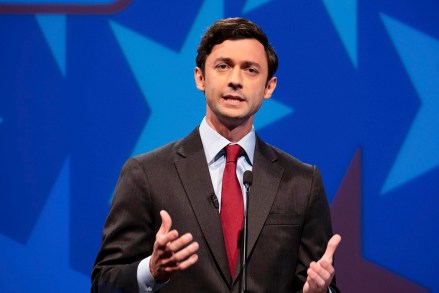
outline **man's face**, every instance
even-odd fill
[[[243,39],[239,40],[227,40],[220,44],[214,46],[211,52],[207,57],[205,65],[204,77],[200,68],[196,67],[195,74],[196,85],[199,90],[204,91],[207,103],[206,118],[213,126],[224,126],[230,129],[239,126],[251,127],[255,113],[257,112],[261,105],[263,100],[270,98],[276,86],[277,79],[274,76],[267,84],[268,68],[268,63],[263,45],[258,41],[254,39]]]

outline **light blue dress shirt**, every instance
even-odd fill
[[[226,161],[225,152],[224,147],[232,143],[222,136],[208,125],[205,117],[200,124],[199,131],[201,138],[215,194],[217,196],[220,210],[221,206],[221,201],[222,179]],[[244,204],[244,208],[246,205],[245,188],[243,184],[243,175],[245,171],[252,170],[254,153],[256,141],[256,137],[254,127],[252,127],[251,131],[238,142],[237,143],[242,147],[244,151],[238,159],[236,173],[242,189]],[[163,287],[166,283],[157,283],[152,276],[149,267],[151,255],[141,261],[138,266],[137,273],[137,279],[139,286],[140,292],[153,292],[158,290]]]
[[[231,143],[231,142],[212,129],[207,123],[204,118],[199,128],[199,130],[209,170],[215,194],[218,199],[220,209],[221,207],[221,202],[222,180],[224,169],[225,169],[226,159],[225,155],[226,153],[224,148]],[[243,175],[246,170],[252,170],[253,161],[256,139],[255,131],[253,126],[252,130],[237,143],[243,148],[244,152],[238,159],[236,172],[243,194],[244,206],[246,206],[245,188],[243,184]]]

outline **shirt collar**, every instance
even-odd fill
[[[231,142],[217,132],[209,126],[207,122],[205,116],[200,124],[199,131],[208,165],[212,164],[214,162],[218,159],[217,155],[224,149],[224,147],[231,143]],[[247,134],[239,141],[237,143],[244,149],[246,156],[247,161],[253,166],[253,160],[256,140],[256,136],[254,127],[253,125],[251,131]]]

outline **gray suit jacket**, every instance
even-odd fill
[[[128,160],[124,166],[119,179],[111,208],[103,230],[102,244],[92,274],[92,292],[138,292],[137,277],[137,266],[142,259],[152,254],[154,240],[161,223],[160,210],[167,210],[173,221],[173,226],[181,235],[189,231],[200,245],[198,262],[187,270],[174,274],[161,292],[239,292],[240,274],[236,273],[233,280],[230,276],[219,213],[212,203],[211,196],[214,192],[198,129],[185,138],[153,151]],[[318,168],[302,163],[289,155],[265,143],[257,136],[253,170],[253,185],[250,192],[249,215],[247,284],[249,292],[300,292],[306,279],[306,271],[310,262],[320,259],[332,234],[330,212]],[[334,279],[331,288],[333,292],[338,292]],[[239,260],[236,271],[241,272]]]

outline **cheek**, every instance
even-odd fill
[[[204,94],[205,94],[206,102],[210,104],[211,105],[215,103],[216,103],[217,100],[218,92],[215,88],[208,84],[206,84]]]
[[[260,88],[259,86],[259,89],[251,93],[252,97],[252,100],[254,104],[258,104],[262,103],[262,101],[265,97],[266,92],[265,89],[266,88]]]
[[[205,92],[206,98],[212,99],[214,95],[215,91],[212,87],[208,86],[206,87],[205,88]]]
[[[208,78],[206,75],[206,80],[205,78],[204,83],[205,91],[213,92],[215,90],[216,86],[216,82],[211,78]]]

